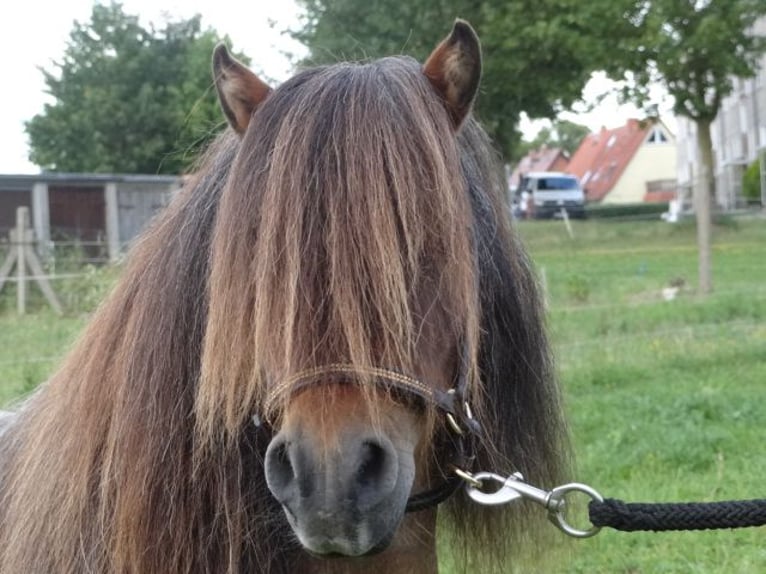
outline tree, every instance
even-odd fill
[[[455,17],[467,19],[480,35],[484,55],[484,77],[477,105],[477,115],[507,158],[512,157],[520,139],[518,124],[521,112],[525,112],[532,118],[553,118],[580,98],[582,90],[592,71],[603,68],[603,62],[612,56],[611,39],[635,33],[635,27],[622,16],[632,14],[638,9],[636,0],[518,0],[511,2],[504,0],[380,0],[372,3],[366,0],[299,0],[306,12],[303,28],[292,34],[310,49],[309,63],[323,63],[346,59],[377,57],[404,52],[422,61],[446,33]]]
[[[752,77],[758,68],[759,60],[766,50],[766,39],[753,31],[755,21],[766,14],[766,0],[647,0],[633,23],[637,32],[627,37],[621,46],[627,57],[614,59],[608,70],[613,78],[627,80],[625,95],[641,103],[646,102],[648,85],[660,82],[674,100],[674,112],[691,120],[696,126],[700,165],[695,177],[695,206],[699,251],[699,288],[704,295],[712,290],[711,248],[711,218],[713,154],[710,128],[720,109],[722,100],[732,92],[734,77]]]
[[[125,13],[119,3],[94,5],[89,23],[75,23],[62,60],[54,65],[54,70],[43,70],[47,89],[54,101],[25,125],[30,141],[30,160],[46,169],[58,171],[144,173],[179,173],[191,163],[197,150],[202,147],[214,136],[215,128],[224,124],[212,87],[210,60],[214,47],[221,39],[212,29],[202,30],[199,15],[187,20],[169,21],[160,29],[142,27],[136,16]]]
[[[551,127],[543,127],[538,133],[532,141],[523,141],[517,146],[511,159],[517,161],[521,159],[531,151],[539,149],[544,146],[550,148],[560,148],[571,156],[577,149],[582,141],[590,132],[589,127],[566,120],[558,120],[553,123]]]
[[[566,120],[555,121],[552,128],[553,144],[567,151],[570,155],[574,153],[580,145],[584,139],[591,131],[588,127],[577,123]]]

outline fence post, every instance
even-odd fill
[[[106,184],[104,191],[105,203],[106,226],[108,253],[110,263],[114,263],[119,260],[120,252],[119,209],[117,184],[113,181]]]
[[[38,182],[34,184],[32,191],[32,213],[33,225],[37,242],[37,252],[43,260],[48,261],[50,254],[50,222],[49,193],[48,184],[44,182]]]
[[[562,207],[561,212],[562,218],[563,220],[570,239],[574,239],[574,235],[572,227],[570,221],[568,211]]]
[[[29,221],[29,213],[27,207],[18,207],[16,213],[16,221],[15,236],[14,240],[17,253],[16,259],[17,277],[17,311],[19,315],[24,315],[26,310],[26,270],[24,242]]]
[[[10,231],[11,248],[8,255],[0,268],[0,291],[9,278],[12,267],[16,264],[17,300],[17,310],[20,315],[26,314],[27,282],[31,279],[36,281],[47,301],[57,313],[62,314],[63,309],[45,274],[43,267],[38,258],[34,249],[35,241],[35,231],[29,228],[29,209],[25,207],[18,207],[16,213],[16,228]],[[31,271],[31,277],[27,277],[27,265]]]

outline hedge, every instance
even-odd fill
[[[595,203],[586,205],[586,213],[588,218],[608,218],[627,217],[635,219],[658,219],[662,213],[668,212],[669,207],[668,203],[664,202],[650,203],[610,204]]]

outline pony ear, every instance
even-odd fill
[[[232,128],[239,134],[243,134],[249,124],[251,116],[260,104],[264,101],[272,89],[239,61],[232,57],[225,45],[221,43],[216,46],[213,55],[213,73],[220,104],[227,119]]]
[[[470,111],[477,92],[481,75],[481,50],[478,37],[473,29],[466,21],[457,19],[449,36],[444,39],[430,55],[423,67],[423,72],[441,97],[453,121],[454,126],[457,130]]]

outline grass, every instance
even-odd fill
[[[766,463],[766,221],[754,220],[716,227],[713,259],[715,294],[703,300],[696,295],[695,231],[691,225],[671,226],[661,222],[637,224],[590,222],[574,226],[575,240],[571,242],[560,224],[523,224],[520,231],[548,287],[549,320],[578,460],[577,480],[595,486],[603,495],[633,502],[707,501],[766,497],[762,486]],[[687,533],[623,533],[606,530],[593,539],[573,542],[554,572],[567,573],[766,573],[765,532],[761,529]],[[675,301],[664,301],[660,292],[671,284],[683,284]]]
[[[50,374],[69,348],[72,342],[84,323],[84,317],[59,317],[47,310],[41,310],[33,314],[18,317],[8,312],[0,315],[0,404],[5,405],[29,393]]]
[[[704,501],[766,497],[763,486],[766,464],[766,220],[724,221],[716,227],[713,259],[715,294],[705,299],[696,295],[696,261],[694,228],[690,224],[573,222],[575,240],[569,238],[561,222],[523,222],[519,230],[547,287],[549,323],[577,455],[577,480],[592,485],[606,496],[631,501]],[[622,533],[605,530],[595,538],[568,543],[558,534],[563,546],[544,569],[517,567],[519,572],[647,574],[652,573],[766,573],[765,529],[688,533]],[[38,310],[23,318],[13,316],[12,292],[0,296],[0,403],[28,392],[49,374],[87,319],[80,311],[58,319],[39,303]],[[84,311],[112,280],[108,271],[106,279],[95,277],[66,289]],[[662,289],[671,285],[681,286],[675,301],[663,300]],[[447,552],[442,553],[443,571],[456,574]]]

